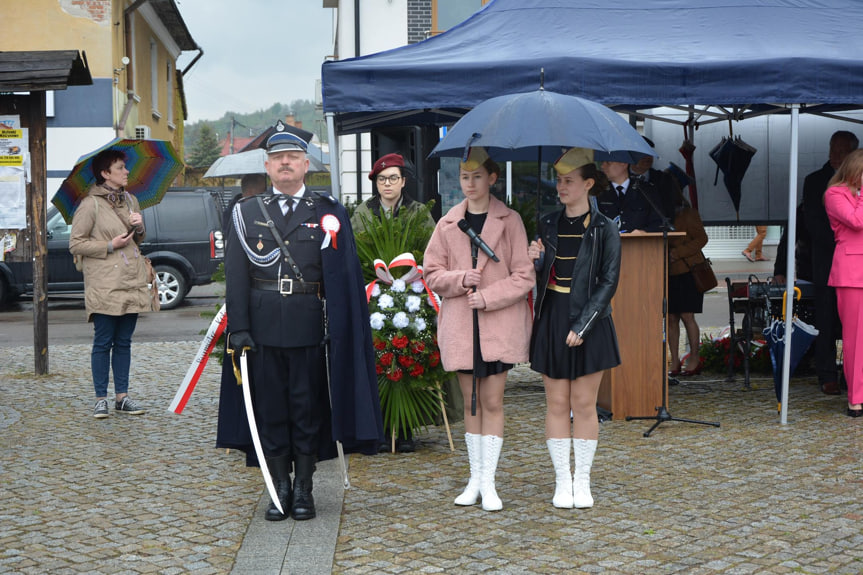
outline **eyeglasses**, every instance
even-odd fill
[[[378,184],[384,184],[388,182],[391,184],[396,184],[404,177],[400,175],[395,175],[387,176],[379,175],[376,179]]]

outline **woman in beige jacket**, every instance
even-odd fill
[[[96,181],[74,213],[70,241],[70,252],[82,260],[85,286],[85,302],[88,318],[94,325],[94,338],[91,356],[91,368],[96,397],[93,416],[100,419],[109,417],[107,397],[109,371],[113,370],[116,413],[141,414],[145,411],[128,396],[131,343],[139,312],[152,311],[148,279],[148,269],[137,245],[143,240],[145,231],[137,200],[125,191],[129,173],[125,166],[125,155],[118,150],[108,149],[97,154],[91,162]]]
[[[437,224],[424,256],[424,272],[428,286],[443,298],[438,323],[438,338],[443,366],[448,371],[457,371],[465,406],[465,434],[470,466],[470,480],[465,490],[454,502],[458,505],[473,505],[481,495],[484,510],[501,510],[502,504],[495,490],[494,477],[502,445],[504,424],[503,397],[507,373],[514,363],[527,361],[532,319],[527,297],[535,282],[533,263],[527,256],[527,237],[520,215],[489,194],[500,170],[481,148],[472,148],[468,160],[460,165],[460,184],[466,199],[452,208]],[[470,240],[458,226],[464,219],[493,251],[500,261],[496,263],[480,250],[475,268],[472,261]],[[478,311],[479,350],[482,362],[475,366],[473,344],[473,310]],[[474,370],[477,378],[476,414],[471,416],[471,401]]]

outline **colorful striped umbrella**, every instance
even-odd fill
[[[79,158],[69,176],[65,179],[52,199],[52,203],[58,208],[67,223],[71,222],[78,205],[86,196],[90,187],[96,182],[91,168],[93,156],[106,149],[117,149],[126,155],[126,167],[129,171],[128,184],[125,190],[136,197],[142,209],[158,204],[164,196],[168,188],[185,165],[170,142],[161,140],[117,139]]]

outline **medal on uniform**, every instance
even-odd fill
[[[259,236],[259,240],[256,246],[257,250],[260,251],[264,248],[264,246],[262,242],[261,236]]]
[[[322,250],[329,246],[331,242],[333,249],[337,249],[337,233],[340,229],[340,223],[337,217],[332,214],[327,214],[321,218],[321,228],[324,230],[325,234],[321,247]]]

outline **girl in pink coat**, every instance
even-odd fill
[[[516,363],[527,361],[532,319],[527,297],[535,282],[533,263],[527,256],[528,241],[520,215],[489,194],[490,188],[497,180],[500,169],[488,156],[483,148],[471,148],[467,161],[460,164],[460,183],[465,200],[452,208],[437,224],[424,255],[424,274],[429,287],[443,298],[438,321],[438,339],[443,366],[448,371],[457,371],[465,406],[465,434],[470,466],[470,479],[464,492],[456,498],[455,505],[474,505],[480,496],[484,511],[502,510],[502,503],[496,492],[494,479],[502,444],[504,424],[503,400],[507,371]],[[475,269],[472,260],[470,239],[458,225],[464,219],[491,249],[500,261],[496,262],[479,250]],[[473,332],[473,310],[478,310],[479,351],[482,360],[474,367]],[[474,369],[477,377],[476,414],[471,416],[471,401]]]
[[[863,338],[860,333],[863,328],[863,200],[861,196],[861,178],[863,174],[863,150],[855,150],[846,157],[830,181],[824,196],[825,207],[835,238],[836,245],[828,285],[836,288],[838,310],[842,325],[844,361],[844,371],[848,388],[848,404],[847,415],[851,417],[863,417]]]

